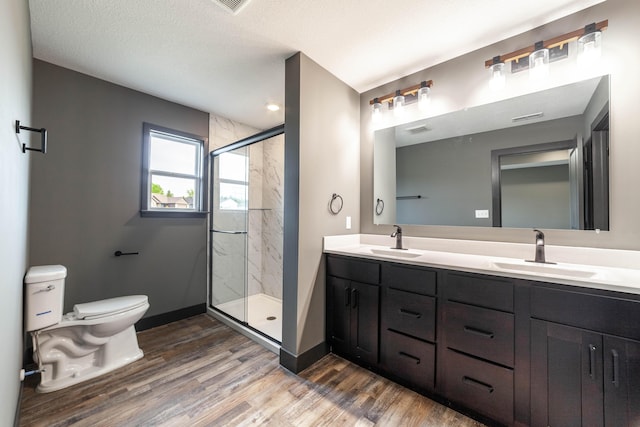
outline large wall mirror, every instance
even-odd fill
[[[374,224],[397,224],[575,229],[609,229],[609,181],[608,177],[609,117],[609,76],[601,76],[579,82],[376,131],[374,146]]]

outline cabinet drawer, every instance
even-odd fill
[[[508,366],[513,367],[514,361],[514,318],[513,314],[451,302],[446,302],[444,309],[444,318],[446,343],[448,347]]]
[[[607,296],[553,289],[542,286],[532,285],[531,290],[531,317],[614,335],[620,336],[640,341],[640,301],[629,298],[620,298],[615,295],[611,297]]]
[[[513,394],[514,386],[512,370],[457,353],[448,349],[443,357],[446,357],[445,368],[442,381],[444,395],[449,399],[501,423],[507,425],[513,425],[514,417],[514,405]]]
[[[371,284],[380,284],[380,264],[376,262],[372,262],[356,259],[351,259],[336,257],[329,255],[327,258],[327,273],[328,275]]]
[[[446,276],[445,293],[447,299],[470,304],[509,312],[513,312],[514,302],[514,297],[513,284],[507,280],[486,276],[479,276],[454,273],[450,273]]]
[[[426,296],[402,291],[391,288],[386,288],[383,296],[382,309],[383,329],[392,329],[424,340],[435,341],[436,302],[434,297]]]
[[[434,386],[435,370],[435,346],[431,344],[390,331],[383,331],[381,343],[381,360],[384,368],[395,376],[407,381],[423,389],[433,390]]]
[[[411,292],[424,295],[436,296],[436,272],[431,270],[409,267],[393,264],[384,263],[383,266],[383,280],[386,285],[392,288]]]

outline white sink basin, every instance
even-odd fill
[[[526,273],[532,273],[566,277],[573,278],[591,278],[597,275],[599,272],[583,269],[578,269],[573,267],[554,264],[546,264],[522,261],[521,263],[516,262],[512,263],[508,262],[492,262],[493,266],[499,269],[513,271],[518,271]]]
[[[411,252],[407,250],[397,249],[383,249],[371,248],[367,251],[371,253],[371,254],[390,257],[411,259],[419,257],[423,255],[421,253]]]

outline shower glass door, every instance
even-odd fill
[[[237,320],[243,325],[278,342],[282,339],[282,310],[284,194],[284,126],[279,126],[217,150],[211,154],[210,195],[210,233],[209,262],[210,304],[213,309]]]
[[[210,231],[210,261],[211,305],[221,311],[243,323],[247,322],[246,298],[247,294],[247,249],[249,180],[249,147],[242,147],[213,157],[212,172]]]

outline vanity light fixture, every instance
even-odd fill
[[[578,38],[578,65],[587,67],[596,63],[599,59],[601,55],[601,42],[602,32],[596,28],[596,23],[585,25],[584,35]]]
[[[428,86],[426,81],[422,81],[419,88],[417,93],[418,103],[419,108],[423,111],[427,109],[430,103],[430,87]]]
[[[549,63],[549,49],[544,47],[544,41],[540,41],[535,43],[535,50],[529,56],[529,74],[531,79],[536,81],[540,81],[548,76],[549,69],[548,65]]]
[[[505,63],[502,61],[500,56],[496,56],[492,59],[492,63],[489,68],[491,73],[490,86],[492,90],[498,90],[502,89],[505,85],[506,80],[505,73]]]
[[[397,90],[393,99],[393,108],[394,114],[399,115],[403,114],[403,109],[405,102],[405,98],[402,94],[400,90]]]
[[[266,107],[268,110],[273,112],[278,111],[280,110],[280,106],[276,104],[272,103],[270,103],[266,105]]]
[[[418,100],[420,108],[424,108],[423,105],[428,105],[429,101],[431,88],[434,85],[432,80],[427,81],[423,81],[419,84],[405,88],[383,96],[374,98],[369,101],[369,103],[372,107],[372,115],[374,120],[381,116],[383,111],[382,107],[384,103],[388,104],[388,108],[394,110],[396,114],[401,112],[405,106]]]
[[[592,51],[594,56],[599,55],[601,34],[608,26],[608,19],[600,22],[590,24],[581,29],[576,30],[544,41],[539,41],[535,45],[526,47],[518,50],[489,59],[485,61],[485,68],[491,69],[491,77],[493,80],[494,72],[495,59],[499,57],[499,63],[512,63],[512,71],[529,68],[532,80],[537,77],[538,73],[544,75],[546,66],[555,60],[562,59],[568,56],[568,44],[574,41],[578,40],[578,61],[581,62],[586,59],[580,59],[580,52],[585,52],[588,57]]]
[[[380,120],[382,115],[382,104],[379,99],[380,98],[374,98],[371,103],[372,109],[372,118],[374,122],[376,122]]]

